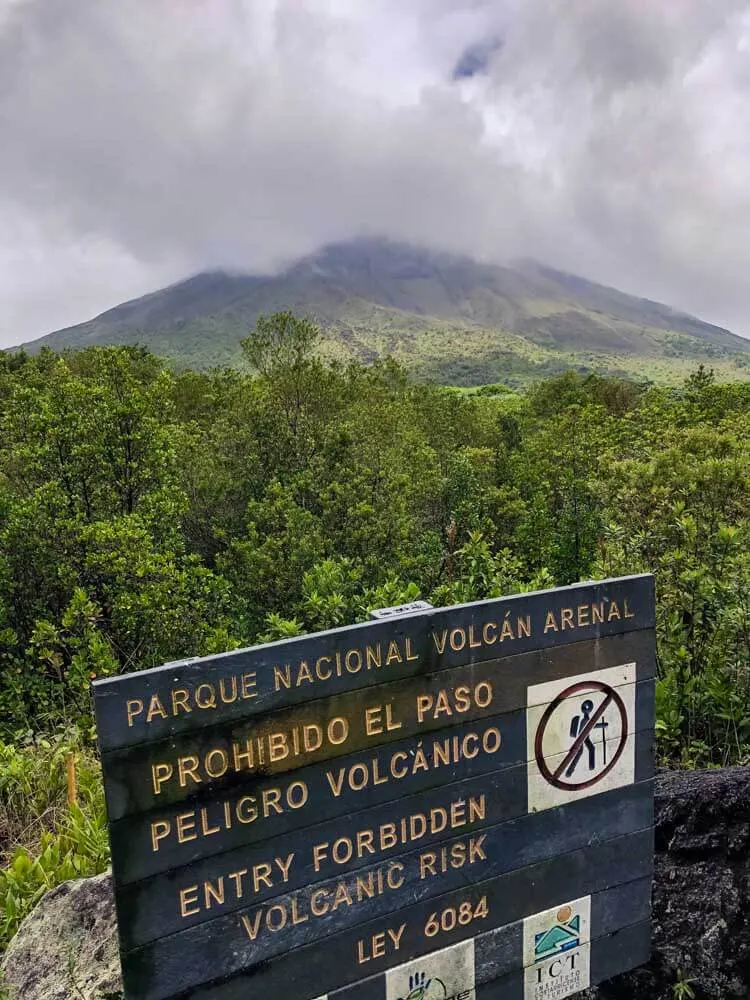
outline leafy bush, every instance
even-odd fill
[[[100,770],[94,754],[85,748],[78,733],[70,732],[50,737],[28,737],[20,747],[0,742],[0,858],[0,952],[15,933],[21,921],[48,890],[64,881],[100,873],[106,869],[109,859],[109,846]],[[69,805],[67,799],[67,775],[69,755],[74,759],[77,789],[75,804]]]
[[[107,842],[97,762],[91,747],[90,679],[363,620],[371,609],[423,598],[441,606],[600,577],[652,572],[656,575],[658,652],[657,731],[661,761],[680,766],[710,766],[750,759],[750,383],[722,385],[702,366],[678,389],[669,390],[583,372],[561,372],[523,395],[493,385],[471,394],[411,381],[397,363],[329,365],[314,355],[315,329],[287,313],[262,320],[243,348],[257,372],[172,373],[145,350],[95,347],[74,354],[0,357],[0,740],[0,940],[6,940],[36,899],[59,880],[100,870],[107,864]],[[67,807],[64,762],[72,751],[78,760],[79,805]]]

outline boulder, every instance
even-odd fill
[[[47,893],[23,923],[8,948],[1,967],[0,982],[13,1000],[119,1000],[122,994],[115,911],[110,873],[64,883]]]
[[[653,902],[653,954],[650,963],[585,993],[588,1000],[732,1000],[750,995],[750,768],[737,767],[713,771],[659,773],[656,782],[656,860]],[[13,1000],[116,1000],[121,989],[115,918],[110,876],[105,875],[63,884],[47,894],[21,927],[10,946],[2,966],[3,981]]]

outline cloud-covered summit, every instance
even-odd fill
[[[750,132],[747,109],[750,105],[750,0],[616,0],[306,0],[135,0],[94,5],[87,0],[0,0],[0,338],[9,344],[96,313],[117,301],[205,269],[273,270],[325,243],[376,234],[496,260],[529,255],[750,333],[750,290],[745,276],[750,248]]]

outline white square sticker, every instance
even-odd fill
[[[523,947],[524,951],[524,1000],[558,1000],[587,988],[590,983],[590,969],[591,913],[590,895],[554,907],[524,919]]]
[[[636,663],[628,663],[620,666],[573,676],[528,687],[527,695],[528,811],[535,812],[633,783],[635,779],[635,742],[634,738],[636,677]]]
[[[386,972],[386,1000],[475,1000],[475,964],[474,939],[466,941],[411,961]]]

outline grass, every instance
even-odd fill
[[[107,868],[109,861],[108,835],[99,764],[94,753],[74,730],[53,737],[30,739],[20,746],[0,742],[0,954],[4,950],[23,919],[47,891],[63,881],[98,874]],[[75,764],[76,786],[75,802],[68,802],[68,760],[71,755]]]

